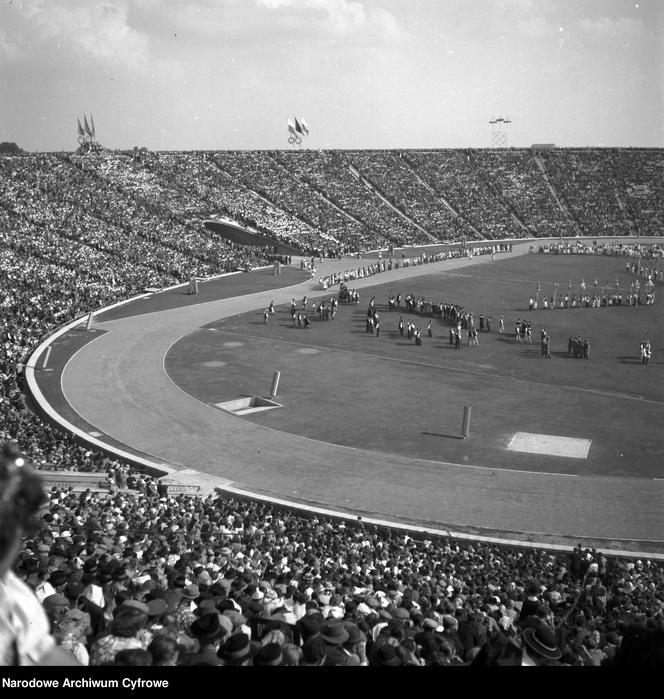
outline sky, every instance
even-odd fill
[[[562,147],[664,147],[664,2],[660,0],[302,0],[0,0],[0,141],[15,142],[27,151],[76,150],[76,119],[93,113],[99,143],[114,150],[145,146],[151,150],[238,149],[288,149],[288,117],[304,117],[311,130],[302,147],[317,149],[480,148],[492,146],[492,120],[501,117],[510,120],[503,130],[507,146],[526,147],[534,143],[553,143]]]

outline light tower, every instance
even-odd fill
[[[500,117],[492,118],[489,122],[491,129],[491,148],[506,148],[508,140],[508,125],[512,123],[508,118]]]

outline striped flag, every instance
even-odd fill
[[[301,117],[300,120],[301,126],[305,135],[309,136],[309,127],[307,123],[305,121],[303,117]]]

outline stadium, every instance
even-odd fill
[[[8,666],[319,665],[559,665],[660,666],[664,644],[664,474],[661,463],[664,416],[664,320],[659,293],[664,281],[664,149],[656,147],[558,147],[553,144],[507,147],[504,119],[491,119],[492,147],[356,149],[308,147],[311,126],[299,115],[287,118],[287,147],[259,149],[112,149],[101,145],[92,115],[77,118],[77,151],[29,152],[6,145],[0,157],[0,273],[2,277],[2,546],[0,664]]]

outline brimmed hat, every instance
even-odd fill
[[[190,630],[193,636],[200,640],[209,641],[214,641],[226,635],[227,629],[221,624],[219,614],[207,614],[194,621],[190,626]]]
[[[322,616],[318,614],[307,614],[298,620],[297,625],[307,638],[308,638],[320,632],[323,622]]]
[[[392,616],[397,619],[404,620],[410,620],[410,612],[401,606],[397,608],[392,611]]]
[[[240,664],[255,655],[256,649],[251,643],[249,636],[243,633],[238,633],[230,636],[226,641],[218,653],[218,656],[228,664]]]
[[[402,662],[398,656],[397,656],[395,647],[389,643],[382,643],[372,658],[372,664],[380,666],[401,666]]]
[[[283,659],[282,647],[276,643],[269,643],[258,650],[254,658],[254,666],[277,666],[281,664]]]
[[[138,610],[142,612],[147,615],[149,615],[149,609],[148,605],[142,602],[133,599],[129,599],[124,601],[121,606],[124,607],[130,607]]]
[[[325,624],[322,629],[321,634],[322,638],[328,643],[334,645],[340,645],[346,642],[349,638],[349,634],[342,623],[334,623],[330,622]]]
[[[57,587],[66,583],[69,577],[61,570],[56,570],[51,573],[49,578],[49,582],[53,587]]]
[[[83,566],[83,570],[85,573],[92,574],[97,572],[97,560],[93,558],[89,558],[85,560]]]
[[[183,597],[184,597],[190,600],[194,600],[200,596],[200,592],[199,588],[197,584],[191,584],[184,588],[183,593]]]
[[[61,594],[51,594],[44,599],[42,603],[44,608],[48,610],[58,607],[69,607],[69,600]]]
[[[561,651],[558,647],[554,631],[548,626],[542,624],[535,627],[526,628],[523,633],[523,638],[528,647],[544,658],[555,660],[559,659],[562,655]]]
[[[303,658],[306,663],[311,664],[320,664],[325,660],[327,652],[327,647],[324,641],[321,637],[315,637],[307,640],[302,647]]]

